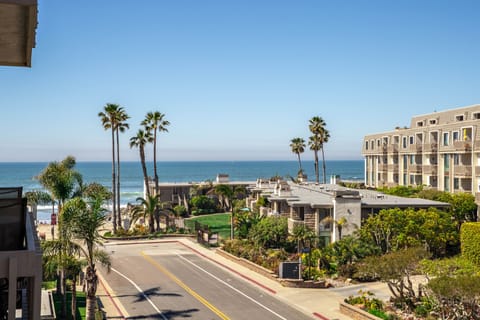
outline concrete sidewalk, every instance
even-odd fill
[[[276,281],[259,274],[216,253],[214,249],[208,249],[187,238],[174,239],[174,240],[214,263],[228,270],[234,275],[247,281],[265,291],[266,294],[270,294],[314,319],[337,319],[341,320],[350,318],[340,313],[339,308],[339,302],[350,295],[356,295],[359,290],[367,290],[372,292],[381,300],[389,298],[389,292],[386,285],[378,282],[358,285],[353,285],[340,288],[322,289],[286,288]],[[107,319],[124,319],[125,310],[105,281],[101,277],[97,293],[103,309],[107,314]],[[152,240],[150,241],[139,241],[134,243],[161,243],[162,240]],[[170,242],[173,240],[163,240]],[[133,244],[130,240],[128,243]]]

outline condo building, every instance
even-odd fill
[[[368,135],[364,137],[362,152],[365,158],[365,185],[369,187],[417,186],[422,185],[442,191],[455,192],[468,192],[475,195],[478,203],[480,199],[480,130],[480,104],[466,107],[437,112],[412,117],[409,129],[397,127],[394,131]]]

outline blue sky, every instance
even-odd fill
[[[308,120],[315,115],[323,117],[332,137],[325,148],[327,160],[360,159],[363,135],[391,130],[395,127],[409,125],[411,116],[480,103],[480,1],[357,1],[287,1],[277,0],[247,1],[173,0],[87,1],[39,0],[36,47],[33,51],[32,68],[0,67],[0,85],[2,112],[0,119],[0,161],[58,161],[71,153],[80,161],[110,160],[110,135],[101,126],[97,114],[107,102],[121,104],[130,115],[131,130],[122,135],[122,159],[138,160],[137,150],[129,150],[128,139],[135,134],[146,112],[153,110],[161,111],[171,123],[168,133],[160,135],[158,160],[296,160],[289,147],[290,139],[298,136],[308,139]],[[311,151],[306,151],[302,158],[312,159]]]

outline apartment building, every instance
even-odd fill
[[[423,185],[443,191],[454,192],[469,192],[475,195],[478,203],[480,192],[480,133],[478,129],[480,125],[480,104],[412,117],[410,128],[396,128],[392,131],[364,136],[362,152],[365,158],[365,183],[367,187],[416,186]]]

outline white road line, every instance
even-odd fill
[[[157,307],[144,292],[138,285],[126,276],[114,268],[112,268],[110,269],[124,278],[134,286],[137,290],[150,304],[155,310],[162,318],[164,320],[168,320],[163,314]]]
[[[280,315],[274,311],[260,303],[251,297],[242,292],[238,289],[214,275],[209,272],[206,270],[177,253],[176,255],[183,260],[200,270],[207,274],[216,280],[230,288],[248,299],[266,310],[270,312],[279,318],[284,320],[288,319]]]

